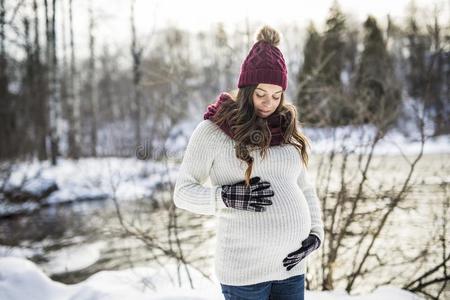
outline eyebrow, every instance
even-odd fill
[[[267,92],[267,91],[263,89],[258,87],[258,88],[255,89],[259,89],[265,92]],[[280,93],[284,90],[279,90],[281,91],[275,92],[275,94]]]

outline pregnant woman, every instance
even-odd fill
[[[208,105],[202,121],[197,125],[187,145],[174,189],[174,202],[177,207],[199,214],[215,215],[217,219],[217,239],[215,255],[215,274],[220,282],[224,299],[304,299],[304,279],[308,254],[320,247],[324,237],[324,232],[320,204],[314,185],[310,182],[307,170],[309,144],[307,139],[298,129],[296,107],[283,101],[287,85],[287,70],[284,58],[278,47],[280,40],[279,32],[268,26],[263,26],[256,35],[256,41],[241,66],[237,96],[223,91],[213,104]],[[203,185],[209,177],[212,188]]]

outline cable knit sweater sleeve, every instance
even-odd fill
[[[311,218],[311,222],[312,226],[311,229],[311,233],[316,235],[320,240],[322,244],[324,237],[324,229],[320,204],[320,201],[317,195],[315,186],[310,180],[310,176],[304,164],[297,181],[300,187],[301,188],[306,199],[309,207]]]
[[[209,187],[203,185],[208,178],[214,160],[214,156],[216,152],[214,146],[214,133],[211,131],[215,128],[206,123],[209,121],[202,121],[195,128],[189,140],[188,144],[184,153],[183,160],[180,166],[174,189],[174,202],[176,206],[194,213],[209,215],[215,215],[218,209],[226,207],[221,197],[222,186],[216,185]]]

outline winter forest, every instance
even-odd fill
[[[310,168],[323,214],[325,237],[322,247],[311,255],[305,279],[306,299],[450,299],[450,0],[401,1],[401,15],[390,11],[390,1],[329,0],[317,5],[324,18],[311,15],[301,9],[312,1],[283,1],[277,16],[267,17],[267,12],[251,14],[257,3],[247,4],[245,17],[218,14],[211,23],[206,16],[227,3],[205,4],[195,0],[183,8],[180,1],[167,1],[168,10],[162,10],[163,1],[125,0],[0,0],[0,300],[28,299],[224,299],[214,274],[215,216],[194,214],[173,205],[173,190],[186,145],[207,106],[223,91],[236,92],[240,65],[253,44],[256,28],[268,22],[283,34],[280,46],[286,59],[289,77],[285,98],[297,108],[299,124],[312,145]],[[202,25],[193,30],[181,21],[157,25],[155,20],[183,9]],[[386,4],[374,13],[360,8],[377,2]]]

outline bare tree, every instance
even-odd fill
[[[95,38],[94,33],[95,25],[93,7],[93,0],[90,0],[89,3],[88,13],[89,17],[89,54],[90,52],[88,67],[87,89],[89,109],[90,115],[90,143],[90,154],[95,157],[97,156],[97,127],[98,105],[96,91],[96,74],[95,76],[96,68],[95,45]]]
[[[121,204],[115,193],[120,182],[120,179],[111,181],[111,187],[113,191],[112,199],[114,203],[117,217],[121,226],[119,231],[110,231],[112,235],[135,239],[141,242],[151,254],[151,263],[155,263],[164,270],[174,285],[182,286],[182,273],[185,273],[191,288],[195,288],[195,283],[190,273],[189,267],[194,269],[207,279],[212,281],[211,277],[204,269],[209,265],[204,262],[211,258],[211,254],[204,255],[202,251],[189,251],[192,249],[199,248],[213,237],[214,232],[205,229],[203,225],[212,216],[198,216],[186,211],[177,209],[172,200],[173,183],[169,181],[160,185],[155,196],[136,200],[140,212],[147,208],[145,222],[141,224],[139,216],[127,214],[127,208]],[[171,178],[166,148],[164,151],[164,159],[163,164],[165,168],[163,177]],[[167,262],[173,262],[177,264],[177,274],[171,274],[166,268]],[[155,289],[150,282],[150,288]],[[141,151],[146,149],[137,149]]]
[[[75,48],[73,26],[73,0],[69,0],[69,25],[70,47],[70,70],[67,89],[68,117],[69,128],[68,135],[68,156],[76,159],[80,157],[80,142],[81,138],[80,136],[81,132],[80,115],[80,99],[78,96],[77,82],[78,78],[76,67]]]
[[[48,0],[44,0],[46,21],[46,39],[47,43],[46,47],[47,65],[49,80],[48,79],[49,87],[49,129],[50,149],[51,161],[52,165],[56,165],[59,149],[58,145],[59,141],[58,130],[58,120],[60,113],[60,87],[58,67],[58,59],[56,49],[56,0],[52,0],[51,8],[49,5]]]
[[[443,202],[442,213],[442,220],[441,224],[442,231],[438,237],[433,237],[441,242],[442,248],[442,253],[441,260],[430,268],[422,272],[415,278],[403,286],[403,288],[416,293],[421,293],[432,299],[441,299],[442,295],[446,300],[450,294],[448,287],[450,280],[450,253],[448,252],[449,238],[448,227],[447,229],[450,213],[450,199],[448,191],[448,184],[442,184],[441,187],[444,192],[444,196],[445,198]],[[441,285],[433,295],[433,292],[428,290],[431,287],[439,286],[440,283]],[[434,242],[435,246],[438,243]]]
[[[133,119],[135,130],[135,140],[136,146],[141,140],[141,101],[142,95],[141,86],[141,81],[142,75],[141,66],[143,47],[139,46],[137,41],[136,32],[134,10],[135,12],[135,0],[131,0],[130,5],[130,13],[131,35],[131,53],[133,65],[133,94],[132,107]]]
[[[12,102],[8,89],[9,81],[7,67],[8,69],[6,47],[6,33],[5,29],[6,25],[6,13],[5,0],[0,0],[0,117],[2,120],[2,126],[0,128],[0,138],[2,141],[0,149],[0,157],[4,158],[13,156],[13,135],[14,119]]]
[[[5,31],[6,21],[6,15],[5,0],[0,0],[0,95],[2,95],[2,99],[4,99],[3,96],[6,96],[8,80],[7,79],[7,67],[5,43],[6,41]]]
[[[46,145],[46,137],[48,130],[48,99],[47,95],[48,89],[47,76],[45,75],[47,71],[43,64],[41,56],[40,33],[40,24],[37,0],[33,0],[34,30],[34,44],[33,59],[34,57],[33,65],[35,76],[33,82],[33,107],[32,111],[35,112],[33,117],[34,121],[34,125],[33,127],[37,152],[37,156],[39,160],[47,160],[48,157]]]

